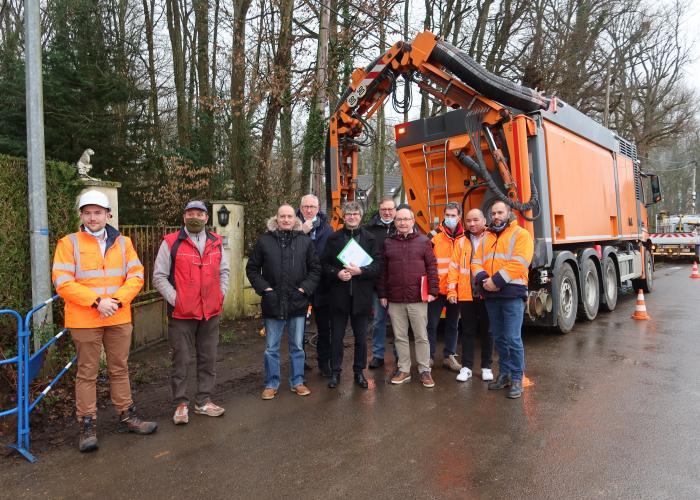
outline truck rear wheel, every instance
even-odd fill
[[[565,334],[571,331],[576,321],[578,305],[578,294],[576,278],[573,269],[569,263],[564,263],[555,276],[554,289],[557,299],[557,329],[560,333]]]
[[[600,285],[599,278],[595,264],[591,258],[587,258],[582,264],[581,295],[581,306],[578,310],[578,318],[590,321],[594,320],[597,315],[600,303]]]
[[[653,262],[650,250],[645,249],[644,253],[645,279],[636,279],[632,280],[633,286],[635,290],[642,289],[644,293],[651,293],[653,290],[654,281],[653,278]]]
[[[612,258],[609,256],[602,260],[602,271],[603,291],[605,300],[601,303],[601,307],[606,311],[611,312],[615,310],[618,297],[618,278],[616,268]]]

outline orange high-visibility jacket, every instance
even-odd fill
[[[437,260],[437,264],[439,283],[439,295],[447,295],[448,291],[447,282],[449,266],[456,243],[465,238],[463,230],[461,228],[461,224],[457,226],[455,237],[449,235],[446,228],[441,223],[438,227],[434,236],[432,236],[431,242],[433,246],[433,251]]]
[[[449,270],[447,278],[447,297],[457,297],[457,301],[472,301],[471,269],[471,260],[472,246],[469,237],[464,237],[456,242],[449,266]]]
[[[103,258],[97,239],[84,231],[69,234],[58,241],[54,257],[52,276],[53,283],[57,293],[65,300],[65,328],[92,328],[122,324],[131,322],[131,303],[144,284],[144,269],[130,239],[122,235],[116,229],[107,225],[107,247]],[[113,316],[102,318],[94,305],[98,297],[103,298],[110,297],[120,302],[121,306]]]
[[[472,260],[472,274],[477,282],[480,283],[489,276],[500,290],[496,292],[485,292],[485,297],[519,297],[523,298],[527,297],[528,269],[534,253],[534,243],[532,237],[528,231],[518,226],[516,221],[512,221],[501,233],[487,232],[476,250]]]

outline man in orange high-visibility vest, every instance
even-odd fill
[[[96,385],[101,351],[104,346],[110,382],[111,400],[120,417],[120,429],[140,434],[150,434],[156,430],[157,423],[144,421],[137,416],[131,395],[128,368],[128,360],[132,330],[130,304],[144,284],[144,269],[130,240],[107,223],[110,213],[110,204],[106,195],[95,190],[85,192],[80,198],[79,203],[81,224],[80,231],[67,235],[58,241],[53,262],[52,278],[56,291],[65,300],[65,325],[70,331],[77,353],[76,400],[76,413],[81,427],[79,449],[83,452],[97,450],[96,421],[97,412]]]
[[[450,262],[455,248],[465,237],[463,226],[461,219],[462,211],[460,204],[453,202],[448,202],[444,209],[444,218],[437,228],[428,234],[432,244],[437,263],[439,283],[439,294],[434,301],[428,304],[428,321],[427,328],[430,347],[430,357],[432,365],[436,351],[438,326],[443,308],[446,312],[444,334],[443,367],[459,373],[462,367],[456,356],[460,310],[460,306],[447,300],[448,292],[447,280]]]
[[[487,387],[494,390],[510,387],[507,398],[519,398],[522,393],[522,380],[525,366],[524,351],[521,335],[524,311],[528,293],[528,281],[529,267],[534,251],[534,240],[528,231],[518,226],[517,220],[510,220],[511,210],[504,202],[499,201],[493,204],[491,211],[491,221],[488,232],[479,245],[472,259],[472,273],[475,277],[475,284],[484,290],[485,303],[496,348],[499,355],[499,377]]]

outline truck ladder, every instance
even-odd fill
[[[433,217],[439,218],[440,216],[434,208],[446,206],[449,202],[448,192],[447,165],[448,139],[441,141],[436,141],[422,144],[422,150],[425,164],[427,195],[428,221],[434,227],[438,226],[434,222]],[[440,196],[444,191],[444,203],[433,202],[434,196]]]

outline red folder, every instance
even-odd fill
[[[428,292],[428,279],[426,275],[422,275],[424,276],[421,276],[421,299],[423,302],[427,302],[429,293]]]

